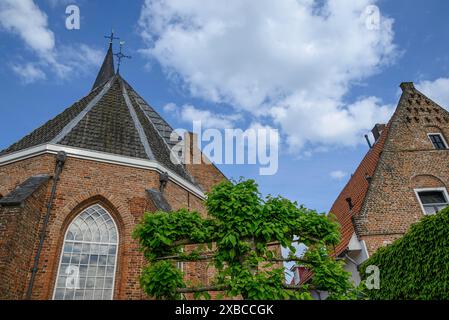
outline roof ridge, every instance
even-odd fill
[[[79,99],[61,112],[32,131],[0,152],[1,155],[25,149],[48,142],[56,136],[62,129],[66,125],[84,109],[88,103],[90,103],[93,99],[98,94],[99,88],[96,88],[83,97]],[[59,129],[59,124],[63,125]]]
[[[162,142],[163,146],[165,147],[171,162],[172,149],[168,143],[165,137],[161,134],[160,130],[156,127],[155,123],[151,120],[148,114],[146,113],[141,104],[136,98],[140,98],[148,106],[144,99],[132,88],[132,86],[119,76],[123,83],[128,86],[134,101],[137,105],[144,117],[152,127]],[[176,164],[172,162],[172,165],[179,170],[181,170],[184,175],[192,182],[197,186],[200,187],[193,177],[184,166],[180,164]],[[159,117],[163,121],[166,123],[169,128],[173,131],[171,127],[154,109],[150,107]]]
[[[150,160],[154,160],[156,159],[153,152],[152,151],[147,138],[144,132],[144,130],[137,116],[136,112],[128,95],[127,91],[123,82],[122,78],[120,76],[119,81],[122,88],[122,93],[129,111],[135,127],[137,131],[142,144],[144,148],[145,152]]]
[[[136,104],[138,104],[139,108],[143,111],[146,117],[151,123],[153,125],[160,136],[166,143],[167,147],[171,150],[171,148],[168,142],[167,143],[167,138],[163,136],[160,132],[160,131],[156,126],[154,122],[147,113],[143,110],[142,105],[137,99],[141,99],[144,103],[146,107],[147,107],[159,117],[161,121],[163,121],[166,126],[170,129],[170,132],[173,132],[174,130],[168,122],[151,106],[147,103],[143,97],[139,94],[137,92],[126,80],[122,78],[124,82],[129,88],[134,96]]]

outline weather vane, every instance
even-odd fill
[[[110,44],[112,44],[114,40],[118,40],[121,38],[117,37],[114,37],[114,31],[112,28],[110,36],[105,36],[103,37],[110,40]]]
[[[113,55],[117,56],[118,60],[118,64],[117,73],[121,72],[120,71],[121,62],[123,58],[127,58],[130,59],[133,57],[129,56],[128,56],[122,53],[122,50],[123,46],[125,43],[126,42],[122,41],[120,43],[120,49],[119,53]]]

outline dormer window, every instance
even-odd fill
[[[434,189],[423,189],[415,190],[416,193],[422,207],[423,211],[426,215],[431,215],[436,213],[447,207],[449,204],[449,200],[447,192],[445,188],[438,188]]]
[[[429,138],[431,141],[435,149],[439,150],[443,150],[448,149],[448,148],[447,144],[442,135],[443,134],[437,133],[430,133],[432,134],[428,134]]]

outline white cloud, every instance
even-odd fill
[[[231,129],[235,127],[235,122],[242,118],[237,114],[233,115],[229,115],[213,113],[208,110],[199,109],[192,105],[188,104],[184,105],[180,107],[173,103],[167,103],[163,108],[164,112],[171,113],[175,112],[183,122],[191,124],[195,121],[201,121],[202,128],[207,129],[207,128],[222,129]]]
[[[176,112],[177,110],[177,105],[173,103],[169,103],[163,106],[163,108],[164,112],[169,113]]]
[[[347,173],[343,171],[339,170],[334,171],[330,172],[330,177],[335,180],[341,180],[347,176]]]
[[[300,94],[290,96],[280,103],[278,107],[273,107],[271,113],[275,122],[279,124],[288,135],[287,142],[292,150],[298,150],[304,148],[307,143],[312,144],[316,150],[319,144],[318,149],[326,148],[323,146],[352,146],[360,143],[362,134],[366,130],[371,129],[376,122],[382,123],[386,123],[392,114],[393,106],[383,105],[377,97],[367,97],[348,105],[344,104],[340,101],[328,98],[309,98]]]
[[[55,39],[54,34],[48,27],[47,15],[39,9],[39,7],[31,0],[23,0],[19,1],[15,0],[0,0],[0,23],[1,27],[20,36],[25,43],[32,49],[41,54],[45,55],[52,51],[55,45]]]
[[[416,88],[422,92],[441,106],[445,108],[449,108],[449,78],[439,78],[433,81],[426,80],[416,84]]]
[[[52,8],[59,6],[65,5],[76,4],[76,1],[74,0],[47,0],[47,1]]]
[[[101,65],[103,59],[105,54],[103,50],[96,49],[84,44],[74,44],[76,45],[64,46],[60,46],[56,52],[56,61],[59,68],[54,69],[57,71],[60,78],[67,78],[86,74],[92,71],[92,68]]]
[[[326,145],[352,145],[364,142],[360,137],[363,131],[369,130],[375,122],[385,121],[392,112],[391,107],[383,105],[379,99],[373,97],[361,98],[352,104],[343,100],[353,84],[364,80],[395,59],[396,49],[393,43],[392,19],[381,16],[379,28],[367,28],[365,9],[375,1],[323,0],[243,1],[237,0],[207,2],[198,0],[145,0],[139,22],[142,37],[148,45],[142,51],[146,56],[159,62],[170,76],[181,80],[191,94],[215,103],[222,102],[250,112],[257,121],[272,122],[282,129],[292,149],[299,150],[311,144]],[[268,114],[270,118],[262,118]]]
[[[38,80],[42,80],[46,78],[46,76],[44,72],[38,67],[30,63],[28,63],[23,65],[17,64],[12,66],[13,71],[22,79],[23,83],[28,84],[32,83]]]
[[[240,117],[232,115],[226,115],[213,113],[207,110],[198,109],[191,105],[183,105],[181,112],[181,116],[184,121],[187,122],[193,123],[193,121],[201,121],[203,127],[208,128],[214,128],[221,129],[232,128],[234,127],[233,123]]]
[[[32,50],[37,56],[37,61],[23,65],[15,64],[14,71],[18,74],[34,74],[34,80],[46,79],[46,76],[43,70],[48,70],[54,73],[58,78],[65,79],[90,72],[92,67],[100,64],[103,53],[84,44],[57,47],[53,31],[49,28],[47,15],[35,4],[33,0],[0,0],[0,31],[5,31],[19,36],[28,48]]]

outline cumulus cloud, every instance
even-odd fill
[[[55,74],[59,78],[64,79],[89,72],[92,67],[101,64],[102,51],[90,47],[84,44],[75,44],[68,46],[56,46],[55,36],[52,30],[49,28],[47,15],[35,4],[33,0],[0,0],[0,31],[8,32],[18,36],[23,40],[24,44],[36,54],[37,59],[34,63],[19,64],[15,63],[13,67],[14,72],[22,77],[22,75],[29,75],[28,79],[25,83],[30,83],[34,81],[45,79],[47,74],[42,70],[49,70]]]
[[[32,83],[38,80],[42,80],[46,78],[46,76],[44,72],[39,68],[31,63],[28,63],[23,65],[17,64],[12,66],[13,71],[20,77],[23,82],[23,83],[27,84]]]
[[[17,0],[0,0],[0,24],[3,28],[20,36],[25,43],[32,49],[41,54],[46,54],[52,51],[55,45],[55,39],[54,34],[48,27],[47,15],[39,9],[39,7],[31,0],[15,1]]]
[[[343,171],[339,170],[334,171],[330,172],[330,177],[335,180],[341,180],[347,176],[347,173]]]
[[[416,88],[422,92],[441,106],[445,108],[449,108],[449,78],[439,78],[432,81],[428,80],[420,82],[416,84]]]
[[[77,1],[73,0],[47,0],[50,6],[54,8],[55,7],[65,5],[76,4]]]
[[[168,103],[162,109],[167,113],[176,113],[177,115],[183,122],[191,124],[195,121],[200,121],[203,128],[229,129],[234,128],[235,122],[239,120],[241,116],[237,114],[228,115],[224,114],[212,113],[211,111],[197,108],[194,105],[186,104],[180,107],[173,103]]]
[[[362,81],[393,61],[396,56],[396,48],[393,42],[393,20],[383,16],[369,21],[379,21],[379,26],[368,28],[366,8],[376,1],[322,0],[247,1],[235,0],[213,2],[194,0],[146,0],[142,8],[139,22],[140,32],[147,46],[140,51],[152,60],[159,62],[170,77],[181,81],[192,95],[216,103],[226,103],[238,110],[248,111],[256,120],[274,124],[282,130],[292,150],[302,150],[309,144],[330,145],[353,145],[361,142],[362,131],[370,129],[374,123],[385,121],[392,112],[391,108],[375,97],[361,98],[354,102],[347,103],[344,98],[353,85]]]

